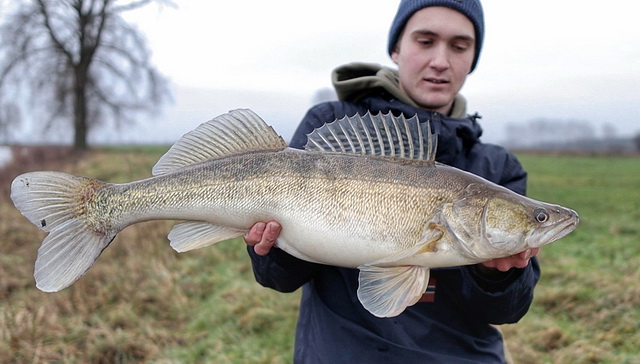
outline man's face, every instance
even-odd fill
[[[398,66],[400,82],[400,87],[416,104],[425,109],[448,114],[452,106],[455,97],[463,85],[465,79],[471,68],[475,52],[475,34],[473,25],[469,19],[457,11],[444,7],[428,7],[418,11],[408,20],[395,48],[391,55],[393,60]]]

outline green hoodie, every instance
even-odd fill
[[[399,101],[417,108],[420,108],[408,95],[401,90],[399,86],[398,71],[390,68],[375,64],[367,63],[351,63],[337,68],[332,72],[332,82],[337,93],[339,100],[355,102],[367,95],[376,89],[383,89]],[[455,98],[452,109],[448,116],[455,118],[462,118],[466,117],[466,100],[462,95],[458,94]]]

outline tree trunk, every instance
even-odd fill
[[[86,74],[80,66],[76,71],[75,77],[74,98],[74,148],[82,150],[86,150],[88,146],[87,141],[88,127],[87,118],[88,112],[86,93]]]

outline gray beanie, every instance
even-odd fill
[[[475,35],[476,41],[474,58],[470,72],[474,70],[477,64],[482,45],[484,33],[484,23],[482,7],[479,0],[401,0],[397,13],[392,23],[389,34],[388,43],[388,54],[392,54],[401,33],[410,17],[416,12],[426,7],[437,6],[448,7],[461,13],[467,17],[472,23],[475,29]]]

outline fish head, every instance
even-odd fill
[[[574,210],[560,206],[539,201],[520,195],[500,186],[492,186],[472,184],[467,187],[465,194],[452,205],[447,219],[450,228],[459,241],[464,243],[461,247],[470,256],[479,261],[483,261],[513,255],[531,248],[536,248],[553,242],[567,235],[575,229],[579,221],[578,215]]]
[[[538,201],[506,190],[498,193],[487,200],[483,213],[484,217],[484,227],[486,238],[493,247],[508,250],[515,254],[530,248],[536,248],[551,243],[564,237],[575,229],[579,221],[578,215],[574,210],[558,205]]]

